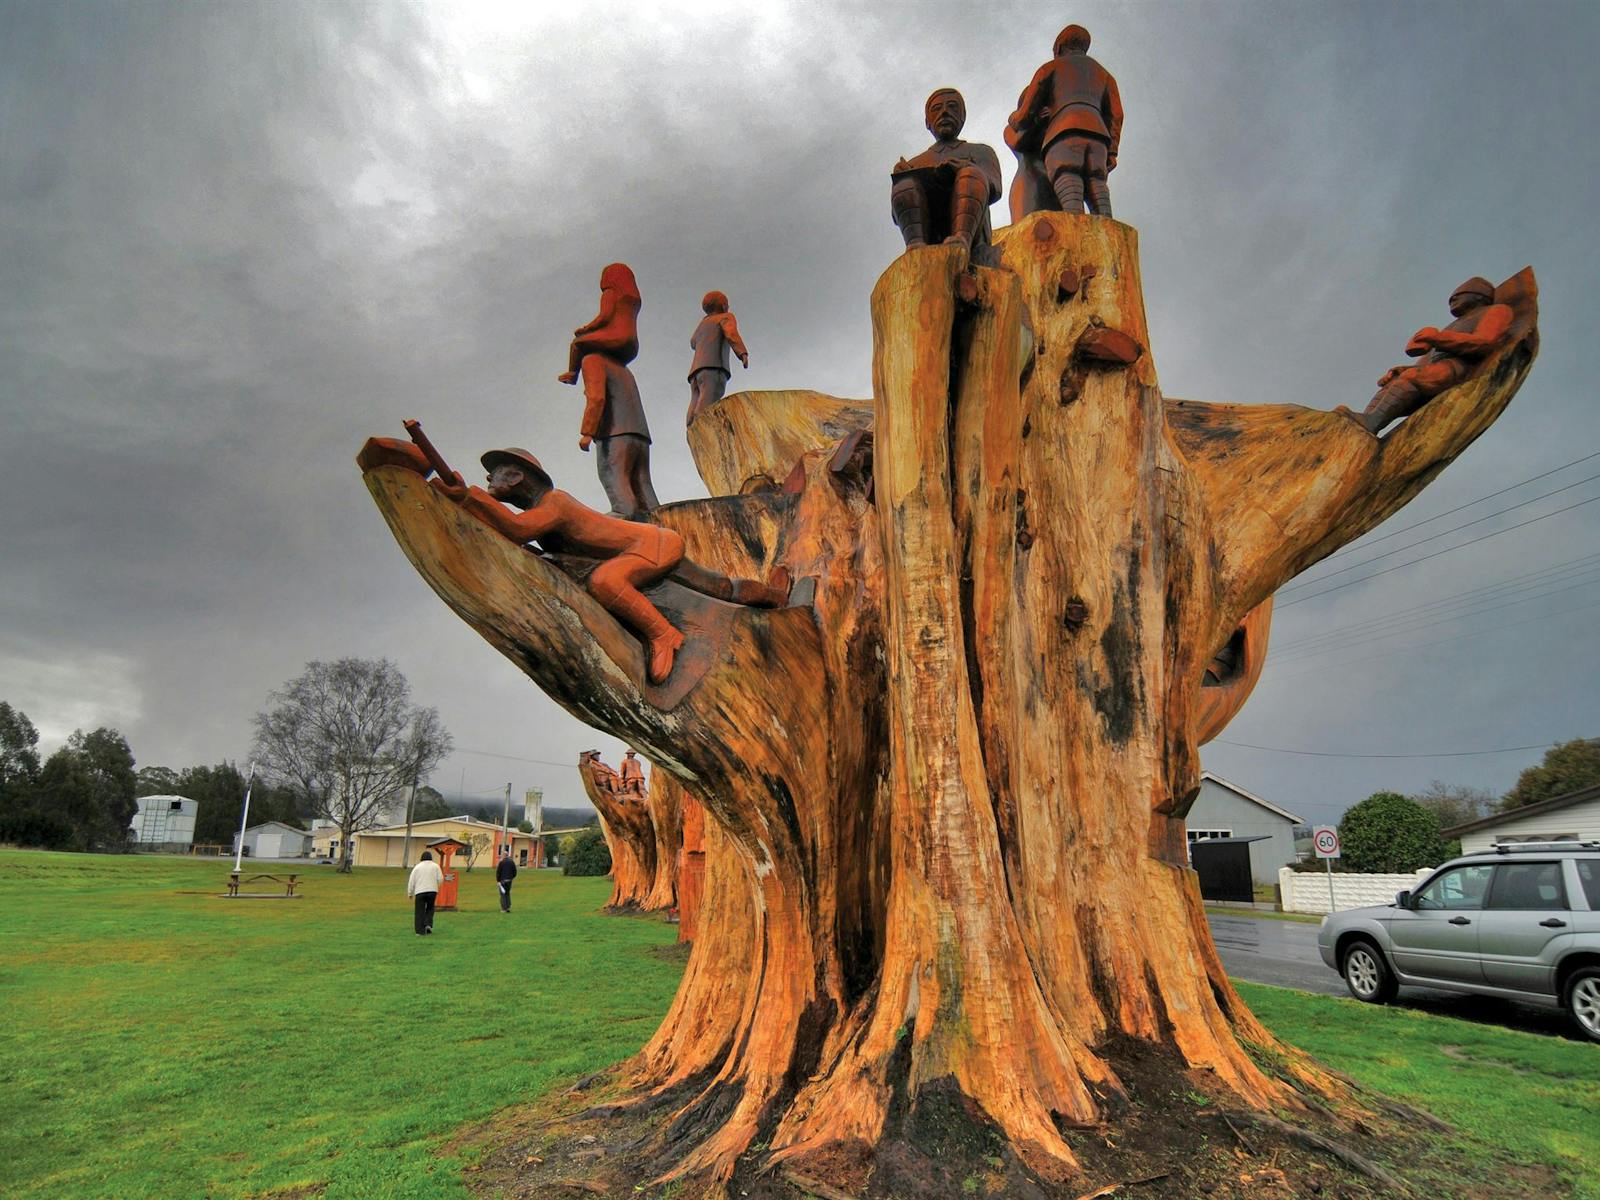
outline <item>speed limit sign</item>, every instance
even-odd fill
[[[1335,827],[1316,827],[1313,831],[1313,843],[1316,854],[1319,858],[1331,859],[1340,857],[1340,845],[1338,833]]]

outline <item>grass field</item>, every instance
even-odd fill
[[[0,1130],[0,1194],[11,1200],[101,1198],[168,1200],[320,1194],[332,1200],[431,1198],[465,1200],[460,1161],[438,1151],[459,1126],[627,1056],[649,1036],[669,1001],[681,968],[669,952],[673,930],[651,920],[599,916],[609,883],[523,872],[512,916],[498,913],[492,879],[481,870],[463,878],[462,912],[439,914],[434,938],[414,937],[400,872],[374,870],[343,877],[311,867],[305,898],[291,902],[214,900],[227,871],[221,862],[0,852],[0,1003],[6,1008],[0,1075],[9,1103]],[[1247,1000],[1273,1029],[1359,1079],[1436,1112],[1463,1130],[1462,1153],[1487,1156],[1500,1148],[1520,1158],[1559,1165],[1587,1200],[1600,1200],[1600,1154],[1600,1048],[1401,1010],[1376,1010],[1347,1001],[1242,984]]]

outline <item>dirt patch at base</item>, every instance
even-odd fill
[[[1227,1107],[1236,1102],[1203,1071],[1189,1071],[1166,1054],[1132,1042],[1104,1049],[1127,1090],[1100,1127],[1062,1129],[1081,1167],[1066,1179],[1043,1179],[951,1081],[923,1086],[913,1102],[891,1113],[880,1143],[839,1145],[800,1160],[774,1164],[761,1139],[739,1160],[730,1187],[694,1181],[656,1182],[680,1161],[682,1149],[664,1151],[661,1134],[676,1113],[699,1094],[691,1084],[640,1103],[619,1093],[616,1070],[465,1131],[445,1149],[477,1158],[464,1177],[474,1195],[509,1200],[592,1196],[618,1200],[966,1200],[1100,1200],[1380,1200],[1472,1195],[1477,1200],[1558,1200],[1571,1192],[1555,1169],[1463,1152],[1452,1137],[1388,1115],[1320,1116],[1315,1110],[1262,1118]],[[1399,1191],[1292,1135],[1301,1128],[1403,1180]],[[1284,1129],[1252,1123],[1259,1120],[1287,1122]]]

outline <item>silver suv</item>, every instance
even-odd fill
[[[1414,892],[1400,891],[1393,905],[1341,911],[1323,918],[1318,936],[1319,951],[1326,965],[1340,972],[1355,999],[1372,1003],[1389,1002],[1399,986],[1421,986],[1496,996],[1565,1010],[1584,1037],[1600,1042],[1600,842],[1507,843],[1445,863]]]

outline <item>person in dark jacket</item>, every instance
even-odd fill
[[[501,910],[509,914],[511,906],[511,886],[519,870],[512,859],[510,846],[502,848],[502,857],[497,865],[495,874],[499,889]]]

